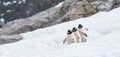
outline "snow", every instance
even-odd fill
[[[18,2],[14,0],[15,1],[9,2],[11,1],[5,2],[3,2],[3,5],[7,6],[15,3],[21,4],[22,3],[26,3],[26,0],[18,0]],[[0,1],[0,3],[1,3],[1,2]]]
[[[3,2],[4,5],[7,6],[13,3],[9,2]]]
[[[23,1],[19,1],[18,4],[25,3],[26,3],[26,0],[21,0]]]
[[[3,45],[0,46],[0,57],[120,57],[120,44],[119,46],[120,40],[119,36],[120,34],[120,17],[119,19],[120,12],[120,8],[117,8],[113,10],[108,12],[101,12],[87,18],[83,18],[73,21],[71,21],[63,23],[49,27],[41,29],[38,29],[34,31],[21,34],[24,38],[24,39],[18,42],[14,43],[7,44]],[[63,44],[62,42],[66,36],[66,33],[68,29],[73,29],[71,28],[76,27],[79,25],[77,24],[81,24],[85,27],[89,29],[90,30],[85,32],[88,34],[87,41],[86,43],[76,43],[69,45]]]
[[[12,3],[17,3],[17,1],[13,1]]]
[[[7,10],[7,12],[11,12],[13,10]]]
[[[13,10],[15,9],[11,10],[8,10],[6,11],[7,13],[15,11]]]
[[[22,0],[24,4],[26,1],[26,0]]]
[[[56,8],[60,7],[60,5],[61,7],[64,2],[59,3],[57,6],[54,7]]]
[[[0,13],[0,16],[4,16],[3,12],[1,15]]]
[[[5,23],[5,19],[4,18],[0,18],[0,25],[4,25]]]

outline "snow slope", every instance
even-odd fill
[[[84,18],[77,20],[63,23],[53,26],[42,29],[40,29],[30,32],[21,34],[24,38],[24,39],[18,42],[14,43],[7,44],[3,45],[0,46],[0,57],[120,57],[120,37],[119,39],[120,33],[120,17],[119,19],[120,13],[120,7],[109,12],[101,12],[96,14],[92,16],[87,18]],[[62,43],[63,40],[66,36],[66,32],[68,29],[72,29],[74,27],[78,26],[78,24],[83,24],[85,28],[86,27],[89,28],[89,31],[85,32],[88,34],[87,41],[86,43],[77,43],[69,45],[63,44]]]

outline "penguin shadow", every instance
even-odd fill
[[[82,43],[87,42],[87,38],[86,40],[87,35],[83,30],[83,25],[79,24],[77,28],[75,27],[73,27],[71,31],[70,28],[67,32],[66,38],[63,40],[63,44],[67,44],[78,43]],[[88,31],[88,29],[88,28],[86,29],[84,29]]]

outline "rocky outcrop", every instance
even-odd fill
[[[47,9],[56,5],[60,2],[64,0],[0,0],[0,20],[1,18],[5,19],[5,22],[11,21],[17,19],[28,17],[33,15],[39,12]]]
[[[61,8],[54,14],[50,16],[52,16],[51,20],[52,19],[56,18],[55,19],[57,18],[57,21],[54,21],[50,24],[49,22],[48,26],[52,24],[52,25],[55,24],[68,21],[70,20],[74,20],[80,18],[87,17],[92,15],[98,12],[103,11],[108,11],[112,10],[112,9],[120,6],[119,2],[120,4],[120,1],[114,0],[65,0],[62,6],[63,7],[59,7]]]
[[[84,1],[84,0],[83,1],[75,0],[65,0],[61,7],[57,10],[58,11],[49,17],[48,15],[48,18],[53,19],[55,20],[45,26],[49,26],[54,24],[58,24],[59,23],[68,21],[73,20],[80,18],[87,17],[96,13],[97,13],[97,10],[94,8],[92,6],[88,1]],[[57,20],[56,21],[56,19],[57,19]]]
[[[0,35],[11,35],[18,34],[30,31],[35,30],[35,29],[43,27],[47,22],[48,24],[50,19],[46,18],[48,16],[56,12],[55,8],[50,8],[52,9],[49,9],[40,13],[37,14],[31,17],[29,17],[25,19],[18,19],[11,22],[9,22],[3,26],[4,27],[0,29]]]
[[[20,40],[23,39],[22,36],[18,35],[4,35],[0,36],[0,44],[12,43]]]
[[[64,21],[64,19],[74,20],[78,18],[81,18],[89,16],[96,13],[97,12],[95,8],[93,8],[91,4],[87,1],[75,1],[77,2],[73,2],[70,6],[69,8],[71,9],[67,11],[69,12],[65,13],[66,14],[62,17]],[[63,9],[62,8],[62,10],[63,10]]]
[[[112,9],[120,6],[120,1],[118,0],[94,0],[90,1],[88,0],[94,8],[95,8],[99,11],[107,11],[112,10]]]
[[[9,22],[3,26],[4,27],[0,29],[0,35],[7,35],[5,34],[10,35],[18,34],[30,31],[40,28],[42,28],[53,25],[64,22],[77,19],[77,18],[81,18],[89,16],[94,14],[98,12],[98,11],[102,11],[104,9],[105,9],[104,11],[108,11],[108,9],[103,8],[105,7],[101,7],[101,9],[98,8],[102,5],[98,4],[100,3],[108,0],[96,0],[92,1],[94,0],[89,1],[83,0],[82,1],[76,0],[65,0],[62,5],[63,6],[57,7],[58,8],[53,7],[49,9],[39,13],[31,17],[30,17],[23,19],[16,20]],[[110,10],[115,7],[111,6],[110,9],[108,6],[109,10]],[[114,1],[114,4],[118,3],[117,4],[119,3]],[[107,2],[109,3],[105,2],[108,4],[112,2]],[[104,4],[105,3],[101,4],[104,5]],[[109,0],[112,1],[114,0]],[[102,2],[97,2],[100,1]]]

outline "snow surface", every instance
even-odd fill
[[[13,1],[13,3],[17,3],[17,1]]]
[[[62,2],[60,3],[56,6],[55,7],[57,8],[61,6],[63,6],[61,5],[65,2]]]
[[[7,6],[13,3],[9,2],[3,2],[4,5]]]
[[[5,19],[4,18],[0,18],[0,24],[1,26],[5,24]]]
[[[26,0],[18,0],[18,2],[14,0],[15,1],[10,2],[12,1],[4,2],[3,1],[3,5],[6,6],[16,3],[21,4],[22,3],[26,3]],[[0,3],[1,3],[1,2],[0,1]]]
[[[86,18],[82,18],[78,20],[72,21],[67,22],[56,25],[42,29],[38,29],[34,31],[26,33],[21,34],[24,38],[24,39],[18,42],[14,43],[7,44],[3,45],[0,46],[0,57],[120,57],[120,36],[120,17],[119,19],[120,13],[120,7],[109,12],[101,12],[94,15],[90,17]],[[69,45],[64,44],[62,43],[65,37],[66,37],[66,33],[68,29],[72,29],[73,27],[77,27],[79,23],[83,25],[89,29],[89,31],[85,32],[88,34],[87,41],[86,43],[76,43]]]

